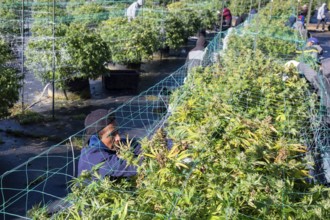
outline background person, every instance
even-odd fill
[[[304,22],[305,18],[303,17],[305,16],[299,15],[297,21],[294,23],[293,28],[297,30],[301,37],[301,38],[305,38],[303,37],[307,34],[307,30],[305,29]]]
[[[285,27],[286,26],[293,28],[296,21],[297,20],[295,16],[291,15],[288,19],[289,20],[285,23]]]
[[[121,159],[117,156],[118,146],[121,141],[121,139],[117,129],[117,125],[114,114],[109,114],[109,111],[105,109],[99,109],[94,111],[93,111],[87,116],[85,120],[86,134],[85,143],[87,146],[82,149],[78,164],[78,175],[79,177],[84,170],[91,171],[95,165],[101,165],[98,171],[102,178],[109,176],[113,178],[124,177],[128,177],[133,176],[137,174],[137,167],[132,165],[127,165],[126,161]],[[140,145],[134,149],[134,154],[137,156],[140,150]]]
[[[221,16],[222,18],[224,27],[228,28],[231,27],[232,17],[230,9],[225,6],[223,9],[222,13],[219,11],[218,10],[219,23],[221,26]]]
[[[316,27],[316,31],[317,30],[320,24],[321,22],[322,24],[322,31],[325,31],[326,17],[327,12],[328,12],[327,8],[326,3],[323,3],[321,7],[318,9],[317,18],[318,22]]]
[[[308,13],[308,8],[307,4],[304,4],[301,9],[300,15],[305,16],[303,17],[307,17]]]
[[[205,52],[205,47],[206,41],[205,36],[203,31],[202,30],[199,34],[199,36],[196,42],[196,46],[192,49],[189,51],[186,62],[188,62],[188,73],[191,69],[192,68],[197,66],[201,66],[202,64]]]
[[[138,0],[134,2],[127,8],[126,12],[126,16],[127,16],[129,21],[130,21],[136,17],[138,12],[138,10],[143,4],[144,3],[143,0]]]

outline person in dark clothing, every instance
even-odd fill
[[[80,176],[84,170],[91,171],[95,165],[99,165],[98,173],[99,173],[103,179],[105,176],[109,176],[113,178],[133,176],[137,174],[137,167],[132,165],[128,165],[126,161],[119,158],[117,154],[119,143],[122,141],[118,132],[115,118],[113,114],[110,114],[108,110],[104,109],[99,109],[90,113],[85,119],[86,135],[85,143],[88,145],[82,149],[78,164],[78,176]],[[140,146],[136,144],[133,151],[136,157],[140,152]]]
[[[303,49],[304,50],[300,50],[296,51],[298,54],[302,53],[306,55],[310,55],[318,62],[320,58],[320,57],[323,53],[323,49],[319,44],[319,43],[318,39],[314,37],[309,37],[311,38],[308,38],[306,45]]]
[[[290,16],[288,20],[285,24],[285,25],[289,27],[293,27],[293,25],[294,25],[296,21],[296,17],[292,15],[293,16]]]
[[[250,10],[250,14],[252,15],[257,14],[257,10],[253,8]]]
[[[307,17],[308,13],[308,8],[307,4],[304,4],[301,9],[300,14],[301,15],[305,17]]]
[[[223,25],[227,27],[231,27],[232,17],[230,9],[226,7],[224,7],[222,13],[219,11],[218,10],[219,21],[221,21],[221,16],[223,20]]]

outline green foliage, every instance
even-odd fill
[[[32,5],[31,10],[33,10],[33,15],[32,13],[33,21],[33,25],[31,29],[33,34],[39,33],[38,34],[38,35],[42,35],[43,34],[42,29],[43,31],[43,27],[52,27],[54,18],[55,20],[55,25],[68,24],[69,22],[68,16],[66,12],[65,8],[58,4],[53,5],[53,2],[46,0],[38,0],[38,2],[37,3]]]
[[[247,13],[252,9],[258,10],[259,6],[259,0],[230,0],[230,1],[227,5],[227,6],[231,11],[232,15],[237,16],[239,16],[243,14],[243,13]],[[260,0],[260,8],[262,8],[269,2],[271,1],[267,0]]]
[[[143,60],[149,60],[152,58],[152,54],[159,48],[159,37],[160,27],[157,22],[157,20],[152,19],[152,16],[146,15],[146,18],[138,17],[130,22],[128,22],[127,18],[112,18],[106,21],[101,23],[99,30],[100,35],[107,44],[111,52],[111,61],[122,64],[135,63],[139,63]]]
[[[305,79],[299,77],[298,71],[286,71],[281,63],[276,62],[274,59],[265,59],[264,55],[259,51],[254,52],[249,50],[239,52],[232,50],[228,50],[222,64],[223,69],[214,71],[213,69],[206,71],[204,77],[195,77],[195,81],[200,82],[204,81],[211,84],[213,93],[222,95],[217,99],[228,105],[235,106],[233,111],[248,118],[258,118],[262,120],[270,115],[279,133],[284,134],[298,135],[297,129],[303,126],[308,118],[308,104],[305,100],[305,96],[308,88]],[[210,100],[203,100],[202,95],[201,100],[188,101],[187,104],[193,102],[192,106],[198,103],[205,103],[205,108],[209,108]],[[192,114],[181,120],[201,120],[198,118],[194,118]],[[198,92],[201,94],[206,94],[210,89],[206,88]],[[284,73],[290,78],[284,82],[282,79]],[[209,75],[217,74],[217,77],[211,81]],[[290,118],[290,121],[283,122],[282,118]],[[189,105],[185,107],[189,109]]]
[[[158,0],[158,4],[163,5],[165,6],[174,2],[176,1],[174,0]]]
[[[70,58],[68,65],[73,67],[70,73],[78,72],[85,77],[92,78],[96,78],[104,73],[105,69],[103,63],[109,60],[111,56],[106,44],[97,33],[91,30],[87,29],[83,26],[71,24],[66,33],[65,39],[65,44],[68,54]]]
[[[133,145],[133,140],[129,140],[129,139],[128,135],[126,138],[126,142],[124,143],[120,142],[118,146],[116,146],[117,148],[117,154],[118,158],[119,158],[126,161],[128,165],[138,165],[137,161],[135,159],[134,149],[135,145]]]
[[[318,64],[318,61],[313,54],[309,53],[303,53],[299,56],[298,57],[298,61],[301,62],[302,62],[309,65],[310,67],[316,71],[319,71],[320,67],[320,64]]]
[[[65,80],[75,78],[73,77],[86,78],[96,78],[104,73],[105,69],[103,63],[110,59],[110,54],[106,45],[97,33],[84,27],[79,25],[71,24],[70,26],[62,25],[58,25],[56,33],[58,37],[55,41],[55,57],[56,55],[55,64],[55,79],[59,81],[58,87],[65,88]],[[52,73],[53,69],[52,65],[53,59],[53,54],[52,50],[53,42],[50,38],[43,38],[38,41],[30,41],[27,47],[26,54],[26,64],[28,68],[32,70],[37,77],[45,83],[52,80]],[[51,29],[44,29],[44,33],[48,35],[51,33]]]
[[[40,220],[44,220],[49,219],[50,216],[49,216],[47,212],[47,208],[46,207],[42,207],[42,205],[40,204],[33,206],[32,209],[29,210],[27,214],[27,215],[30,219],[37,220],[37,219]]]
[[[28,42],[27,47],[25,51],[26,60],[25,64],[27,68],[33,71],[34,75],[45,84],[52,79],[53,63],[53,55],[55,55],[55,61],[54,65],[56,66],[56,74],[55,79],[57,80],[61,79],[61,64],[70,58],[65,58],[64,54],[65,52],[62,47],[63,43],[63,38],[65,35],[67,29],[66,25],[57,25],[55,37],[59,37],[54,42],[52,39],[52,26],[45,26],[42,30],[38,23],[35,27],[38,31],[33,32],[33,37],[36,37],[38,40]],[[55,54],[53,52],[53,42],[55,46]],[[44,35],[38,35],[42,33]]]
[[[314,0],[312,3],[311,11],[313,14],[313,10],[314,10],[320,6],[321,6],[321,5],[324,1],[326,4],[326,1]],[[309,8],[309,4],[311,1],[309,0],[301,0],[300,2],[300,6],[303,6],[305,3]],[[328,7],[329,5],[329,0],[328,2]]]
[[[21,86],[20,79],[21,81],[21,76],[18,75],[17,70],[9,66],[9,62],[13,59],[9,45],[4,40],[0,39],[0,92],[1,96],[0,101],[0,118],[2,118],[9,115],[9,108],[13,106],[18,100],[19,96],[19,90]]]
[[[55,28],[52,23],[53,20],[52,11],[55,10],[55,17],[57,18],[61,17],[65,15],[65,10],[57,5],[53,9],[53,5],[49,2],[45,0],[42,0],[37,3],[39,4],[34,4],[32,8],[34,12],[33,17],[34,21],[31,28],[32,36],[35,40],[30,40],[27,45],[25,52],[26,60],[25,64],[28,69],[33,72],[35,76],[45,84],[51,80],[52,80],[52,71],[56,69],[55,75],[55,79],[57,80],[61,79],[61,65],[65,60],[62,47],[63,43],[63,38],[65,35],[67,29],[67,25],[60,22]],[[52,38],[54,34],[55,39]],[[54,46],[54,52],[53,49],[53,44]],[[61,86],[63,87],[63,82]],[[53,61],[54,55],[55,57]]]
[[[296,54],[295,55],[296,49],[296,45],[291,42],[293,41],[286,39],[277,38],[267,35],[260,35],[255,36],[249,33],[244,36],[244,37],[240,34],[235,34],[230,37],[229,43],[230,47],[237,50],[240,49],[248,50],[249,49],[257,49],[261,50],[264,54],[277,58],[283,57],[290,58],[294,57]]]
[[[11,50],[9,45],[4,39],[0,38],[0,65],[3,67],[6,63],[12,59],[13,59],[12,51]]]
[[[99,3],[92,2],[81,5],[77,5],[75,1],[71,1],[67,7],[68,15],[69,13],[72,17],[70,18],[71,22],[77,23],[81,25],[85,25],[86,27],[90,27],[97,26],[101,21],[106,20],[107,20],[109,16],[109,12],[101,5],[97,4]]]
[[[303,42],[299,35],[291,28],[284,25],[288,19],[288,9],[289,11],[291,6],[290,2],[283,2],[281,5],[280,2],[275,2],[269,4],[261,11],[256,16],[249,25],[245,26],[242,30],[238,31],[230,37],[229,44],[231,48],[243,50],[250,49],[258,49],[262,51],[265,55],[270,56],[276,58],[292,58],[297,54],[295,54],[297,46],[301,46]],[[273,18],[268,14],[272,12]]]
[[[173,135],[185,133],[190,141],[192,134],[190,130],[200,134],[194,136],[192,145],[196,146],[192,150],[197,157],[194,158],[197,162],[195,171],[189,179],[189,186],[196,188],[194,197],[198,199],[199,207],[196,202],[191,204],[195,210],[191,215],[199,219],[204,219],[211,215],[222,218],[226,216],[232,219],[241,219],[244,215],[264,219],[271,219],[280,218],[282,214],[281,207],[284,192],[309,186],[300,180],[293,181],[287,180],[284,175],[300,177],[306,176],[306,170],[304,170],[304,163],[295,160],[294,157],[304,151],[305,147],[288,143],[279,137],[269,118],[260,121],[255,119],[251,120],[241,117],[230,111],[232,107],[218,102],[206,111],[201,111],[193,107],[188,113],[195,114],[191,111],[198,111],[201,118],[195,122],[184,122],[186,126],[181,126],[176,123]],[[179,117],[182,111],[178,111]]]
[[[228,49],[221,56],[219,64],[205,68],[198,68],[189,73],[184,85],[171,94],[171,103],[175,107],[167,122],[166,130],[158,130],[150,140],[146,139],[141,141],[142,153],[138,158],[133,158],[128,146],[123,146],[119,155],[124,159],[128,159],[131,164],[136,164],[143,159],[142,163],[138,168],[138,175],[131,179],[111,181],[107,178],[99,180],[100,176],[96,171],[101,164],[95,167],[93,171],[84,173],[72,182],[72,192],[67,198],[74,203],[70,208],[52,217],[56,219],[196,219],[330,219],[329,209],[330,205],[329,190],[323,186],[312,185],[308,182],[309,174],[307,169],[310,164],[304,156],[308,148],[302,144],[301,132],[310,133],[309,112],[317,103],[315,96],[308,96],[308,85],[305,80],[299,76],[297,70],[284,68],[282,57],[293,53],[295,34],[282,26],[292,5],[279,0],[271,3],[261,12],[257,30],[255,24],[246,27],[241,35],[234,34],[229,37]],[[266,33],[266,26],[271,14],[276,17],[270,24],[276,26],[269,29],[271,36],[261,34]],[[172,13],[174,24],[181,24],[177,15]],[[286,40],[272,36],[277,34],[288,37]],[[257,33],[261,35],[255,39],[250,33]],[[127,25],[126,20],[122,20],[123,26]],[[113,39],[119,38],[113,34]]]
[[[189,9],[185,10],[182,10],[179,12],[174,11],[174,12],[169,11],[169,12],[164,22],[165,24],[166,42],[165,44],[171,48],[177,48],[183,45],[187,42],[189,36],[195,35],[197,32],[201,27],[201,21],[197,14],[193,13],[193,11]]]
[[[19,18],[20,20],[19,12],[21,5],[20,7],[20,2],[17,2],[9,0],[4,0],[1,2],[0,13],[0,36],[15,35],[19,35],[20,33],[20,23]]]
[[[293,14],[296,14],[297,12],[298,1],[286,1],[278,0],[274,0],[267,4],[266,7],[261,11],[260,12],[261,16],[269,17],[272,19],[285,19],[282,21],[287,21],[287,18]]]
[[[217,15],[216,11],[220,4],[218,1],[198,1],[186,0],[172,3],[167,5],[168,11],[169,12],[165,19],[166,41],[166,45],[172,48],[177,48],[183,45],[186,41],[188,37],[196,34],[199,29],[212,29],[217,20]]]

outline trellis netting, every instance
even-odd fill
[[[35,205],[40,203],[44,205],[48,204],[52,201],[61,200],[70,192],[70,180],[76,176],[77,168],[77,163],[80,153],[77,149],[76,143],[80,143],[86,133],[84,129],[69,138],[56,145],[52,146],[46,151],[30,159],[23,164],[13,169],[8,171],[1,176],[1,184],[2,200],[1,213],[5,219],[15,217],[24,217],[27,211]],[[141,138],[152,135],[156,129],[163,126],[172,108],[175,108],[175,103],[169,104],[169,94],[181,86],[187,76],[187,67],[189,63],[186,64],[166,78],[159,82],[155,85],[116,109],[112,112],[115,114],[119,130],[123,136],[127,135],[130,137]],[[203,62],[203,65],[209,65],[214,62],[222,46],[221,41],[221,36],[225,33],[219,33],[210,43],[207,48]]]
[[[167,219],[194,218],[184,211],[194,213],[197,204],[208,212],[208,219],[258,219],[271,218],[273,210],[277,209],[281,210],[280,217],[284,219],[296,210],[300,210],[300,203],[293,203],[305,195],[313,197],[311,201],[301,201],[301,204],[310,204],[306,209],[315,209],[315,218],[324,219],[329,218],[329,213],[318,210],[318,206],[324,208],[328,207],[326,203],[316,204],[326,197],[324,188],[317,188],[313,191],[309,191],[304,188],[293,188],[298,191],[290,191],[290,180],[301,181],[301,176],[286,178],[286,173],[278,169],[276,185],[279,191],[272,191],[269,185],[261,185],[260,180],[267,180],[267,176],[250,176],[256,189],[244,193],[252,199],[247,202],[251,210],[259,210],[259,213],[249,212],[243,209],[236,212],[237,207],[230,204],[240,204],[239,199],[230,199],[241,190],[229,188],[225,184],[219,185],[213,181],[215,176],[224,180],[235,179],[238,184],[245,181],[245,173],[233,172],[235,167],[229,167],[225,177],[219,172],[210,177],[208,171],[219,164],[224,167],[229,161],[221,161],[204,153],[213,148],[209,146],[193,146],[190,154],[176,154],[177,145],[173,145],[174,150],[167,152],[165,148],[154,149],[159,156],[163,151],[175,156],[173,160],[176,167],[177,185],[172,188],[166,188],[166,183],[173,184],[171,179],[153,179],[156,183],[161,182],[164,188],[154,185],[135,187],[127,186],[126,182],[95,181],[87,187],[82,187],[77,197],[69,194],[80,184],[71,186],[71,182],[77,174],[76,164],[80,154],[77,148],[85,137],[84,129],[44,152],[30,159],[21,165],[4,173],[1,177],[1,193],[2,203],[0,212],[4,219],[21,218],[32,218],[27,214],[32,207],[39,204],[42,208],[33,213],[33,218],[43,217],[46,212],[49,218],[84,218],[79,215],[88,210],[97,218],[108,217],[113,213],[114,218]],[[244,135],[249,125],[258,131],[259,127],[265,127],[270,130],[256,134],[252,133],[250,138],[257,135],[270,141],[276,138],[277,134],[267,120],[260,122],[238,116],[233,118],[235,109],[227,107],[231,104],[245,114],[253,114],[248,111],[257,104],[261,104],[284,108],[284,113],[292,113],[291,105],[296,101],[295,96],[273,97],[270,103],[262,103],[260,91],[242,90],[238,95],[233,92],[232,97],[227,97],[228,103],[219,102],[225,99],[225,93],[214,94],[219,99],[209,100],[205,96],[206,103],[182,103],[187,97],[196,96],[195,90],[203,91],[199,84],[208,79],[187,71],[189,63],[185,65],[157,84],[114,110],[121,134],[139,139],[145,137],[163,136],[155,131],[159,128],[166,127],[170,116],[187,112],[187,123],[183,120],[182,124],[189,125],[189,121],[200,117],[200,112],[191,110],[195,107],[200,108],[209,116],[208,121],[214,121],[214,127],[223,127],[221,118],[234,128],[227,127],[228,137]],[[298,122],[305,127],[299,128],[301,144],[308,145],[310,155],[316,163],[315,183],[327,183],[327,168],[326,164],[328,149],[328,126],[326,122],[327,111],[322,107],[327,100],[327,95],[323,89],[320,93],[320,112],[311,92],[306,91],[301,99],[310,106],[307,113],[310,120]],[[221,61],[218,54],[224,55],[222,37],[227,35],[227,32],[217,34],[207,47],[202,66],[209,68],[221,69]],[[193,140],[202,136],[200,144],[208,143],[209,139],[216,139],[218,132],[209,137],[206,131],[211,128],[201,126],[198,131],[186,129]],[[256,39],[260,37],[271,38],[279,38],[280,36],[266,36],[262,33],[244,31],[243,25],[235,34],[242,37],[252,36],[252,46],[257,50],[260,45]],[[279,151],[283,153],[275,156],[277,160],[267,164],[270,167],[288,157],[290,162],[299,161],[306,154],[285,155],[286,151]],[[209,190],[196,192],[202,181],[191,187],[190,183],[203,176],[210,179]],[[162,169],[162,173],[155,171],[151,167],[144,172],[148,180],[150,174],[167,176],[166,169]],[[279,121],[287,121],[289,125],[292,118],[300,118],[298,113],[278,117]],[[214,198],[218,201],[228,201],[224,206],[219,205],[212,210],[206,209],[213,206]],[[219,105],[225,110],[216,115],[211,110]],[[270,195],[257,198],[258,188]],[[246,161],[246,154],[238,154],[237,161]],[[272,193],[280,193],[280,201],[274,199]],[[162,158],[157,158],[159,163],[169,169],[173,168],[162,163]],[[297,131],[284,131],[285,135],[289,136]],[[238,143],[245,147],[250,145],[249,141]],[[213,159],[214,164],[202,164],[209,159]],[[298,39],[284,39],[299,44]],[[206,200],[200,199],[197,195],[205,194]],[[143,200],[143,194],[151,198],[147,201]],[[286,54],[275,53],[279,58]],[[149,204],[153,205],[151,210],[146,208]],[[214,154],[221,155],[219,148]],[[222,91],[220,87],[211,91]],[[259,170],[264,164],[256,165]],[[195,161],[189,161],[190,157],[194,157]],[[265,52],[272,50],[264,47]],[[186,136],[183,131],[178,135]],[[242,129],[243,133],[234,133]],[[92,193],[98,197],[92,199]],[[284,145],[284,140],[277,142]],[[288,60],[287,56],[280,62]],[[304,165],[312,167],[313,163]],[[83,216],[90,219],[94,216]],[[261,75],[267,75],[267,70]],[[237,80],[237,86],[242,85]],[[245,185],[248,190],[251,185]],[[244,127],[239,123],[245,122]],[[255,79],[256,86],[259,79]],[[159,203],[153,204],[156,199]],[[199,219],[198,213],[194,216]],[[110,213],[106,217],[105,212]],[[233,147],[236,143],[228,146]],[[244,73],[242,68],[242,79]]]

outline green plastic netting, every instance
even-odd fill
[[[52,146],[46,151],[30,159],[23,164],[12,170],[8,171],[1,176],[2,205],[1,209],[1,213],[10,218],[10,216],[23,217],[32,206],[39,203],[43,204],[47,204],[51,201],[60,200],[70,191],[69,182],[72,178],[76,176],[77,168],[77,162],[79,158],[79,152],[74,145],[76,139],[84,139],[85,130],[82,130],[69,138],[54,146]],[[161,127],[166,123],[166,119],[171,113],[172,109],[175,109],[175,102],[169,106],[169,94],[173,91],[182,86],[187,75],[187,69],[189,62],[169,76],[147,90],[116,109],[114,111],[118,123],[119,129],[123,135],[127,134],[131,137],[141,138],[152,135],[156,129]],[[213,63],[217,54],[222,49],[221,36],[226,33],[219,33],[208,46],[203,65],[209,65]],[[11,179],[19,179],[19,182],[12,183]],[[50,167],[49,164],[57,164],[57,166]]]

